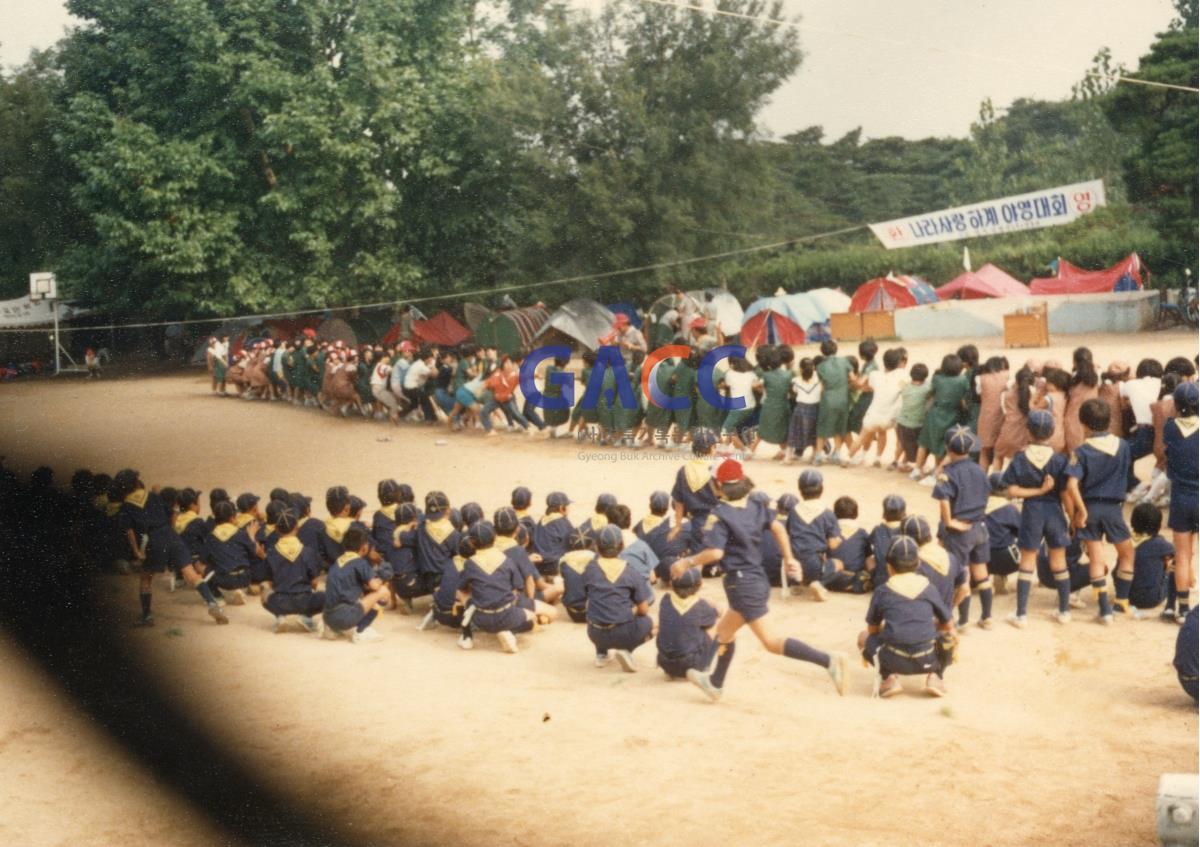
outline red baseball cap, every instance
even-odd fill
[[[724,483],[741,481],[744,477],[743,465],[735,459],[729,458],[722,462],[718,467],[715,475],[718,482]]]
[[[621,326],[629,324],[629,317],[624,313],[616,313],[614,324],[618,326]]]
[[[696,316],[691,322],[689,326],[693,329],[701,329],[706,327],[707,325],[705,318],[701,316]]]

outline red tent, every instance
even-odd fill
[[[996,298],[1000,297],[1029,295],[1029,290],[1025,285],[994,265],[988,264],[978,270],[965,272],[936,290],[939,300]]]
[[[1052,278],[1034,278],[1030,284],[1030,293],[1044,295],[1067,294],[1102,293],[1139,290],[1143,288],[1142,272],[1150,273],[1144,267],[1138,255],[1134,253],[1112,266],[1101,271],[1086,271],[1060,258],[1056,276]]]
[[[446,311],[441,311],[429,319],[414,321],[412,325],[414,340],[421,342],[443,346],[456,346],[471,338],[471,332]]]
[[[861,285],[852,296],[849,308],[851,312],[880,311],[888,311],[930,303],[937,302],[938,295],[927,282],[918,277],[899,275],[890,275],[869,280]]]

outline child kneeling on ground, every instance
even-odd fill
[[[665,596],[659,610],[659,625],[656,644],[658,650],[657,663],[670,679],[685,679],[689,668],[703,672],[707,669],[714,655],[713,631],[719,616],[718,610],[704,599],[695,596],[700,589],[702,578],[698,568],[690,568],[672,582],[672,593]]]
[[[386,585],[376,576],[366,557],[370,549],[367,531],[353,526],[346,530],[342,540],[343,552],[330,567],[326,579],[323,618],[328,631],[340,636],[350,631],[353,644],[383,640],[382,636],[371,626],[378,614],[378,605],[388,599],[389,593]]]
[[[264,596],[263,605],[275,618],[275,631],[279,632],[287,615],[298,615],[305,629],[319,636],[323,634],[324,626],[321,618],[313,618],[324,610],[326,593],[314,590],[322,569],[318,551],[304,546],[296,535],[298,520],[293,512],[285,509],[274,526],[279,537],[266,555],[267,581],[265,587],[270,592]]]
[[[649,602],[653,594],[646,580],[634,567],[618,557],[624,547],[620,528],[609,525],[600,529],[596,535],[596,544],[599,557],[588,564],[584,574],[584,585],[586,597],[587,633],[595,648],[595,666],[602,667],[610,661],[610,652],[614,652],[621,668],[627,672],[635,672],[637,668],[631,652],[654,636],[655,628],[649,613]]]

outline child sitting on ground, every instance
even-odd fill
[[[696,596],[701,586],[702,578],[699,569],[690,568],[672,582],[672,592],[665,596],[660,607],[656,645],[658,650],[657,663],[670,679],[684,679],[689,669],[706,670],[713,656],[713,641],[711,637],[720,612],[704,599]]]
[[[860,594],[868,590],[870,583],[870,573],[866,567],[871,547],[870,537],[865,529],[858,522],[858,505],[853,498],[843,496],[834,501],[833,512],[838,521],[842,541],[830,554],[830,558],[842,563],[842,570],[833,575],[825,586],[831,590]]]
[[[1134,556],[1133,577],[1127,601],[1119,599],[1114,602],[1114,612],[1125,613],[1129,611],[1129,605],[1133,606],[1133,617],[1140,619],[1146,617],[1168,597],[1168,577],[1174,575],[1175,550],[1171,544],[1159,534],[1162,524],[1162,515],[1159,508],[1150,503],[1141,503],[1133,509],[1130,521],[1133,534]]]

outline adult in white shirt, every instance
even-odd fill
[[[906,361],[900,351],[894,348],[883,352],[883,370],[876,369],[868,375],[867,381],[872,390],[870,403],[864,416],[860,437],[848,452],[853,465],[862,465],[873,442],[876,446],[876,456],[872,466],[881,467],[888,432],[895,424],[900,407],[902,389],[908,380],[904,365]]]
[[[422,348],[404,374],[403,385],[403,403],[402,416],[419,406],[427,423],[436,421],[436,415],[429,397],[425,390],[426,384],[435,371],[435,354],[431,348]]]
[[[754,389],[762,384],[746,359],[730,359],[730,369],[724,373],[722,378],[728,389],[730,400],[741,398],[745,402],[744,408],[727,411],[721,430],[737,450],[753,452],[755,444],[747,447],[742,437],[744,427],[752,417],[757,405]]]
[[[376,401],[386,408],[389,420],[394,423],[398,423],[398,415],[399,401],[395,394],[389,389],[389,381],[392,370],[390,355],[384,354],[374,366],[370,381],[371,392]]]
[[[1129,490],[1137,486],[1137,479],[1133,469],[1133,463],[1152,452],[1154,443],[1153,416],[1150,405],[1157,402],[1161,391],[1163,370],[1161,363],[1153,359],[1143,359],[1137,366],[1135,379],[1125,381],[1119,384],[1119,394],[1130,408],[1135,419],[1134,429],[1127,435],[1131,453],[1131,463],[1129,475]],[[1113,410],[1114,414],[1120,415],[1120,410]]]

